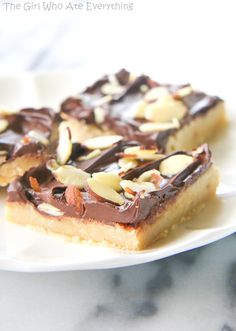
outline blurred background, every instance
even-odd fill
[[[235,60],[236,56],[235,39],[236,24],[234,6],[234,0],[200,0],[196,1],[180,0],[139,0],[107,1],[95,0],[89,1],[91,9],[91,3],[98,4],[113,4],[113,8],[96,9],[88,10],[88,1],[70,1],[64,0],[44,1],[52,7],[48,12],[43,6],[43,1],[35,0],[30,2],[24,1],[10,1],[13,5],[21,4],[21,9],[6,8],[6,0],[0,0],[0,75],[30,70],[37,71],[71,71],[78,70],[81,74],[81,81],[85,76],[94,77],[101,73],[115,70],[124,67],[135,71],[149,73],[157,79],[162,81],[185,82],[190,81],[202,88],[212,89],[217,94],[230,97],[233,92],[234,79],[236,72]],[[65,9],[69,4],[76,5],[83,4],[83,9],[77,10]],[[62,5],[64,9],[56,9],[52,4]]]

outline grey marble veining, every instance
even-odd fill
[[[48,273],[42,274],[31,274],[4,272],[0,272],[0,303],[1,331],[17,330],[21,331],[38,330],[72,331],[117,330],[161,330],[216,331],[236,331],[236,267],[235,248],[236,234],[211,245],[162,260],[133,267],[110,270]]]

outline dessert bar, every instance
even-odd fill
[[[161,152],[155,147],[146,147],[131,141],[125,141],[118,135],[97,137],[86,140],[83,144],[72,143],[70,130],[66,127],[61,127],[59,135],[59,142],[55,159],[50,159],[45,164],[30,170],[22,177],[11,183],[8,189],[8,200],[6,206],[6,215],[8,220],[19,224],[35,226],[50,232],[67,236],[75,240],[111,245],[130,250],[139,250],[147,247],[159,238],[175,224],[190,216],[195,208],[214,195],[218,184],[218,173],[211,161],[211,154],[206,144],[190,152],[179,151],[166,155]]]
[[[122,136],[128,140],[132,139],[146,146],[155,146],[164,152],[169,153],[178,150],[188,150],[196,147],[205,142],[213,136],[226,124],[226,119],[224,107],[224,103],[218,96],[211,96],[199,91],[193,89],[190,84],[180,85],[160,84],[145,75],[136,76],[123,69],[113,75],[106,75],[84,90],[76,97],[71,97],[64,101],[61,106],[61,115],[70,127],[76,140],[80,142],[93,136],[117,134]]]
[[[0,186],[5,186],[8,184],[18,176],[22,175],[31,168],[41,164],[44,160],[46,151],[48,151],[49,142],[51,141],[53,128],[55,124],[55,112],[48,108],[35,109],[31,108],[27,108],[14,113],[11,113],[4,110],[0,111]]]

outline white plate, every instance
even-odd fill
[[[205,209],[190,221],[177,226],[168,237],[158,242],[155,247],[139,252],[124,252],[117,249],[67,242],[60,237],[47,235],[28,228],[9,223],[4,220],[4,205],[5,193],[2,189],[0,200],[0,213],[1,217],[0,228],[0,269],[31,272],[38,271],[51,271],[92,269],[111,268],[138,264],[159,259],[208,244],[221,238],[228,236],[236,231],[236,192],[227,186],[221,185],[219,189],[219,197],[207,205]],[[59,102],[65,97],[78,91],[87,81],[80,79],[83,77],[75,73],[65,73],[33,75],[29,73],[12,77],[0,77],[0,104],[10,107],[37,106],[47,105],[57,107]],[[228,130],[218,136],[212,144],[215,161],[222,173],[222,181],[226,184],[236,187],[236,177],[234,167],[236,159],[236,153],[232,145],[236,140],[236,128],[235,121],[233,118]]]

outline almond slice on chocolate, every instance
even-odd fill
[[[63,212],[59,209],[50,204],[46,203],[42,203],[37,206],[37,208],[38,210],[52,216],[63,216],[64,214],[64,212]]]
[[[102,183],[96,179],[94,178],[89,178],[87,181],[88,186],[89,188],[89,192],[99,199],[100,198],[119,205],[123,205],[125,201],[124,200],[120,194],[118,193],[112,188]]]
[[[125,148],[123,157],[125,158],[127,154],[128,159],[129,158],[131,157],[131,158],[143,160],[157,160],[163,157],[163,155],[157,153],[157,149],[144,149],[139,146],[135,146],[133,147]]]
[[[124,87],[118,84],[111,83],[108,83],[104,84],[101,88],[101,92],[105,95],[115,95],[120,94],[124,92]]]
[[[123,139],[123,137],[119,135],[114,135],[110,136],[100,136],[89,139],[84,141],[83,143],[87,148],[92,150],[97,149],[105,149],[110,147],[114,144]]]
[[[93,173],[91,177],[102,183],[112,188],[116,191],[120,191],[121,189],[120,183],[121,181],[121,177],[116,174],[112,173],[100,172],[96,173]]]
[[[139,130],[143,132],[158,132],[172,129],[176,129],[180,127],[180,123],[179,123],[178,119],[174,118],[171,122],[164,122],[160,123],[154,122],[144,123],[140,125]]]
[[[41,133],[37,131],[33,130],[32,130],[28,132],[27,135],[27,136],[36,141],[39,142],[44,145],[48,145],[49,144],[49,140]]]
[[[192,93],[193,89],[191,85],[181,88],[174,93],[174,97],[181,98],[182,98]]]
[[[4,132],[7,128],[9,124],[9,122],[5,119],[0,119],[0,133]]]
[[[94,109],[94,113],[95,121],[98,125],[99,124],[103,123],[105,118],[105,110],[101,107],[97,107]]]
[[[147,105],[145,109],[145,118],[148,120],[155,122],[166,122],[170,121],[174,118],[177,118],[178,120],[183,118],[187,112],[187,108],[182,101],[175,100],[172,96],[168,95],[167,95],[160,97],[158,100]]]
[[[180,172],[184,170],[187,167],[194,161],[193,157],[183,154],[176,154],[178,155],[174,155],[162,161],[159,168],[161,174],[165,176],[170,176],[175,175]]]
[[[124,191],[126,191],[127,188],[137,193],[142,192],[147,193],[151,192],[156,191],[156,187],[153,183],[149,182],[136,182],[129,180],[122,180],[120,184]]]
[[[120,172],[126,172],[131,169],[133,169],[138,166],[138,162],[134,159],[130,158],[122,158],[118,160],[118,164],[120,168]]]
[[[96,149],[94,150],[88,154],[84,156],[78,157],[78,159],[76,160],[80,161],[84,161],[89,160],[98,156],[101,154],[101,150],[100,149]]]
[[[87,179],[90,178],[90,174],[78,168],[74,167],[70,165],[63,165],[65,166],[60,166],[52,171],[52,173],[57,180],[67,186],[69,185],[73,185],[81,189],[84,188]]]
[[[169,95],[168,89],[164,87],[155,87],[151,89],[145,94],[144,99],[147,102],[155,101],[156,100],[163,96],[168,95]]]
[[[69,159],[71,155],[72,149],[72,145],[70,131],[68,127],[60,127],[59,130],[59,140],[57,150],[57,159],[58,163],[62,165],[66,163]]]
[[[154,169],[146,171],[140,175],[137,179],[137,182],[150,182],[152,177],[154,174],[160,176],[160,172],[158,170]]]
[[[143,119],[145,116],[145,111],[146,105],[147,105],[145,101],[142,100],[138,102],[134,105],[134,118]]]

